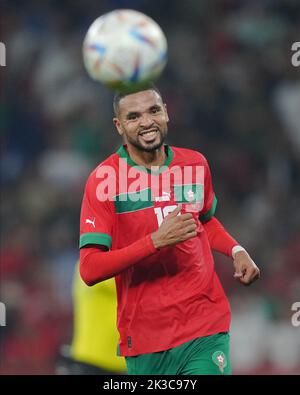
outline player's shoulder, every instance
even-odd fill
[[[207,161],[204,155],[200,152],[192,149],[173,146],[171,146],[171,150],[173,151],[175,161],[181,163],[197,164],[206,165]]]

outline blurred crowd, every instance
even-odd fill
[[[0,301],[6,304],[7,318],[6,327],[0,327],[0,374],[22,373],[27,374],[54,373],[60,346],[69,342],[72,335],[72,277],[78,253],[79,215],[85,181],[90,171],[107,156],[116,150],[121,143],[112,123],[112,93],[88,77],[82,63],[82,42],[88,27],[97,16],[116,8],[134,8],[152,16],[162,27],[169,42],[169,61],[158,85],[168,106],[170,118],[168,143],[201,151],[210,162],[218,204],[216,215],[255,259],[262,272],[262,279],[248,289],[233,281],[233,269],[229,259],[215,254],[217,270],[232,305],[232,356],[234,373],[300,373],[300,328],[291,325],[291,305],[300,298],[300,67],[292,67],[292,42],[300,41],[300,4],[298,0],[217,0],[213,1],[181,0],[166,1],[130,0],[25,1],[1,0],[1,40],[7,47],[6,67],[1,67],[1,102],[0,109],[1,131],[1,286]]]

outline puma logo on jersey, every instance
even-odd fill
[[[89,219],[85,219],[87,220],[85,222],[93,225],[94,229],[95,227],[95,219],[94,217],[93,221]]]

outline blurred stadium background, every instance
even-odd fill
[[[5,303],[7,311],[6,326],[0,328],[0,374],[54,374],[60,345],[70,343],[72,332],[72,308],[71,289],[74,266],[78,256],[79,213],[85,180],[90,170],[119,146],[120,142],[112,124],[112,93],[89,79],[83,67],[81,51],[82,41],[88,27],[97,16],[116,8],[134,8],[152,16],[162,27],[169,41],[169,63],[158,84],[168,105],[171,120],[168,143],[200,150],[206,155],[212,168],[214,184],[219,203],[217,214],[231,233],[249,250],[262,270],[262,279],[250,288],[245,288],[234,282],[231,261],[216,254],[217,269],[232,306],[232,351],[233,369],[236,374],[300,374],[300,328],[291,324],[291,305],[300,299],[300,214],[299,173],[300,151],[300,69],[291,65],[291,44],[300,40],[300,4],[298,0],[265,0],[173,1],[127,0],[27,1],[1,0],[1,40],[7,47],[7,67],[2,69],[0,120],[1,125],[1,302]]]

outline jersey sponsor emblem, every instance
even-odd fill
[[[196,201],[196,197],[195,192],[191,189],[189,189],[186,194],[186,199],[191,203],[189,204],[185,204],[183,207],[186,212],[199,212],[201,209],[201,203],[197,202],[194,201]]]
[[[196,203],[200,204],[201,208],[202,209],[204,202],[204,185],[202,184],[175,184],[173,185],[174,193],[174,200],[178,203],[196,204]]]
[[[227,360],[225,354],[221,351],[217,351],[213,353],[212,358],[213,362],[217,365],[221,373],[224,373],[224,369],[227,365]]]
[[[190,189],[189,191],[188,189],[187,195],[187,199],[190,201],[194,201],[195,197],[195,193]]]
[[[95,227],[95,219],[94,217],[93,221],[90,219],[86,219],[86,221],[85,222],[93,225],[94,229]]]

